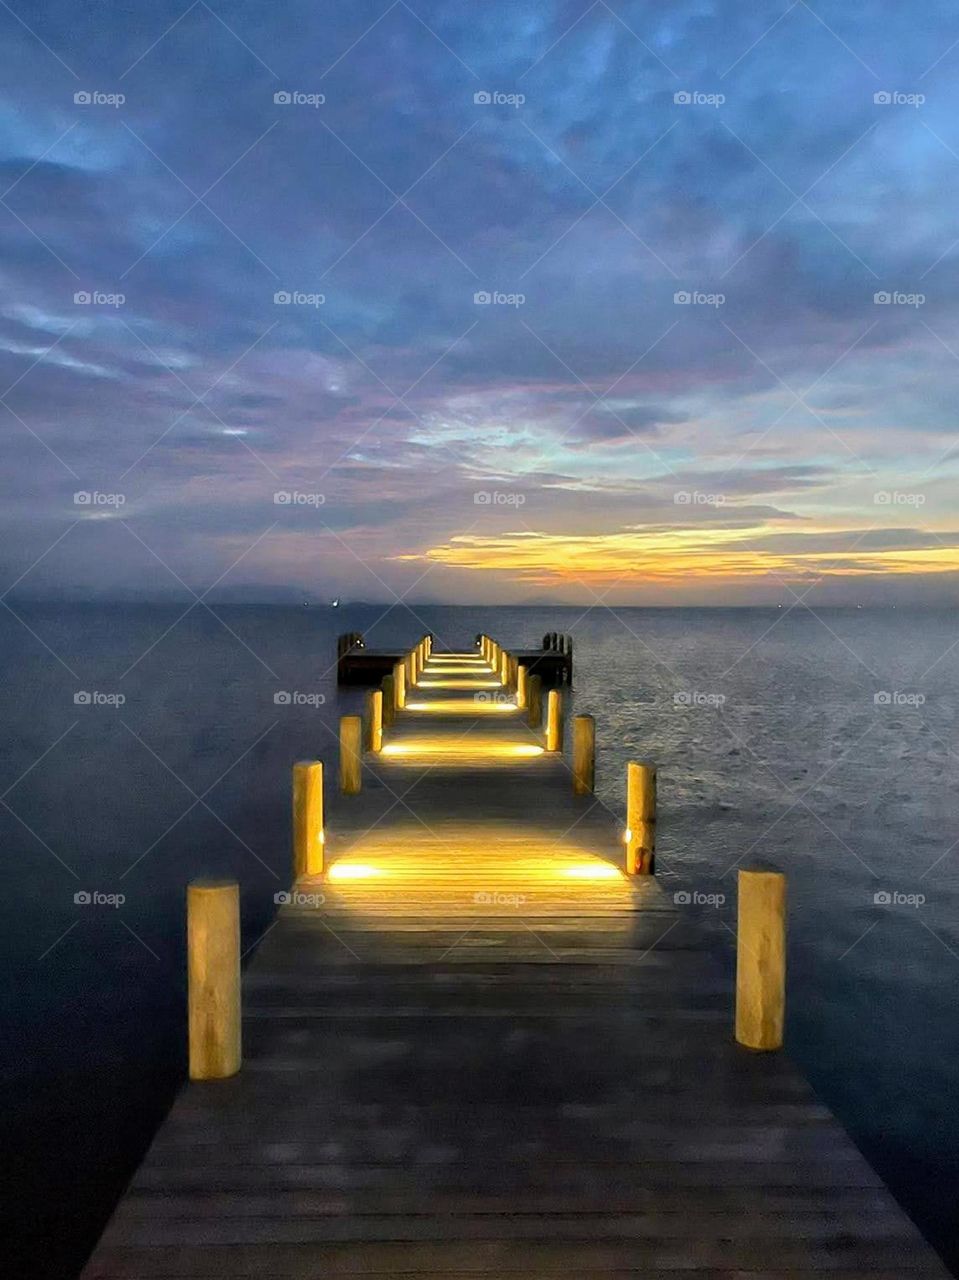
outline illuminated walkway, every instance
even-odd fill
[[[244,1067],[233,1079],[188,1086],[181,1094],[84,1273],[87,1280],[362,1277],[366,1280],[597,1279],[643,1280],[920,1280],[947,1275],[830,1114],[781,1053],[755,1055],[733,1043],[730,982],[708,932],[649,877],[622,874],[621,824],[592,797],[575,797],[564,757],[547,751],[482,662],[466,654],[434,656],[378,755],[365,758],[362,791],[329,806],[326,875],[301,880],[244,977]]]

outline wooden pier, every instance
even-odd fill
[[[337,651],[337,683],[341,685],[366,686],[377,686],[382,679],[404,655],[398,650],[368,649],[362,633],[352,632],[338,636]],[[539,674],[544,687],[572,686],[573,680],[573,649],[571,636],[555,632],[545,634],[541,648],[513,650],[517,659],[526,666],[530,675]]]
[[[592,795],[592,718],[578,715],[565,726],[574,754],[545,750],[562,727],[561,693],[551,692],[545,727],[538,722],[539,682],[485,636],[477,652],[438,654],[424,638],[371,697],[362,739],[344,718],[338,794],[316,761],[297,765],[294,796],[294,887],[242,980],[242,1066],[231,1076],[237,1012],[232,886],[205,886],[191,897],[191,1070],[196,1078],[180,1094],[83,1273],[86,1280],[239,1277],[568,1278],[643,1277],[647,1280],[924,1279],[948,1274],[830,1113],[781,1053],[784,883],[775,873],[746,872],[741,882],[737,988],[710,935],[651,875],[655,849],[655,771],[641,761],[630,771],[627,830]],[[219,925],[208,905],[221,892]]]

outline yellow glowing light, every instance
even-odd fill
[[[623,834],[623,842],[627,843],[631,840],[632,836],[631,830],[627,828]]]
[[[497,689],[502,687],[502,683],[498,680],[490,680],[482,681],[421,679],[418,683],[425,687],[464,690]]]
[[[463,698],[461,699],[437,699],[429,702],[407,701],[405,709],[442,714],[461,714],[465,715],[513,712],[517,710],[514,702],[492,702]]]
[[[457,667],[450,666],[446,667],[440,667],[435,671],[430,673],[430,675],[439,676],[484,676],[493,668],[487,667]]]
[[[595,863],[576,865],[565,869],[564,874],[568,876],[583,879],[611,879],[621,877],[619,870],[612,865],[599,862]]]
[[[338,862],[332,865],[328,874],[331,879],[365,879],[382,874],[381,869],[368,864]]]
[[[541,745],[522,743],[513,743],[484,739],[471,739],[452,741],[446,738],[432,739],[423,738],[413,741],[388,743],[382,747],[382,754],[392,756],[424,756],[438,755],[444,757],[530,757],[542,755],[544,749]]]

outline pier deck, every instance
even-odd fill
[[[653,876],[623,876],[621,829],[596,798],[573,796],[569,767],[513,709],[478,711],[471,697],[490,677],[479,663],[458,691],[420,683],[385,738],[385,752],[365,758],[362,791],[330,805],[326,874],[299,881],[299,899],[282,909],[243,978],[243,1070],[229,1080],[189,1084],[180,1094],[84,1272],[85,1280],[238,1277],[501,1277],[643,1277],[647,1280],[756,1280],[760,1277],[919,1280],[948,1274],[827,1109],[781,1053],[754,1054],[733,1042],[730,968],[708,932],[664,893]]]

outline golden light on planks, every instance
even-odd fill
[[[372,864],[341,861],[333,864],[328,873],[329,879],[340,880],[355,880],[372,878],[382,874],[381,869]]]
[[[461,680],[435,679],[422,677],[418,682],[418,687],[437,688],[463,690],[498,689],[502,687],[501,681],[497,679],[479,680]]]
[[[543,754],[544,748],[538,744],[506,742],[500,740],[472,737],[458,741],[443,737],[430,738],[425,736],[414,740],[388,743],[383,746],[381,755],[409,759],[424,758],[455,759],[458,764],[465,759],[487,760],[535,757]]]
[[[438,698],[431,701],[407,701],[407,710],[438,714],[480,715],[516,712],[517,708],[514,702],[496,702],[481,700],[474,698]]]
[[[433,668],[433,663],[429,663],[425,670],[436,676],[489,676],[490,668],[484,663],[482,667],[478,662],[475,667],[455,666],[451,663],[446,666]]]
[[[613,879],[622,877],[622,873],[612,865],[604,862],[595,861],[590,863],[579,864],[566,868],[563,873],[567,876],[579,879]]]
[[[505,830],[492,846],[488,829],[464,823],[454,833],[436,838],[425,835],[420,839],[412,829],[408,837],[400,840],[374,832],[359,841],[341,861],[334,862],[327,876],[334,898],[327,897],[326,909],[392,914],[413,910],[417,901],[431,904],[430,910],[442,909],[443,917],[500,917],[518,927],[525,916],[569,915],[570,910],[616,915],[629,912],[633,887],[620,868],[572,841],[510,836]]]

